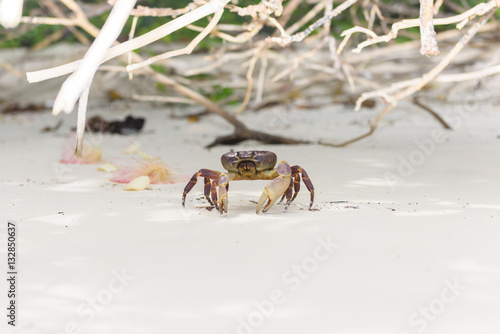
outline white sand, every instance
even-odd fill
[[[216,117],[207,117],[197,124],[168,117],[172,110],[134,103],[112,102],[96,99],[89,116],[99,114],[109,118],[122,118],[128,114],[147,117],[144,132],[133,136],[104,135],[100,142],[104,160],[123,158],[122,151],[133,142],[140,142],[144,151],[159,157],[186,178],[201,168],[221,170],[220,155],[230,150],[273,150],[279,158],[305,167],[316,189],[315,208],[320,211],[308,212],[309,195],[305,187],[286,213],[281,205],[276,205],[266,214],[255,214],[255,203],[267,181],[231,182],[227,217],[197,207],[204,206],[202,181],[189,193],[185,209],[180,204],[185,182],[151,187],[145,192],[127,192],[109,181],[110,174],[96,171],[96,165],[64,166],[57,163],[77,115],[61,116],[65,124],[55,133],[40,133],[41,128],[59,121],[48,113],[0,115],[0,175],[2,268],[6,268],[5,246],[7,220],[18,223],[18,327],[7,326],[4,306],[1,326],[13,333],[172,333],[496,333],[500,332],[500,138],[500,114],[497,106],[479,103],[470,106],[470,113],[460,115],[466,101],[457,96],[456,105],[432,106],[451,121],[457,130],[445,131],[426,113],[403,102],[372,137],[340,150],[316,145],[274,146],[248,142],[233,146],[202,149],[218,134],[228,134],[232,128]],[[340,141],[366,131],[366,121],[377,115],[375,111],[352,112],[349,108],[334,106],[318,110],[295,110],[282,107],[242,117],[250,127],[299,138]],[[6,281],[1,279],[0,289],[5,305]]]

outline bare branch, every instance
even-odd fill
[[[497,8],[492,8],[476,23],[470,28],[444,58],[432,69],[421,77],[413,80],[412,84],[408,86],[403,90],[390,95],[386,91],[382,90],[378,91],[378,96],[381,96],[389,103],[379,114],[376,118],[373,123],[370,123],[370,129],[367,133],[340,144],[336,145],[322,144],[330,146],[344,146],[362,139],[370,135],[374,132],[382,118],[394,108],[400,100],[408,97],[421,89],[435,78],[448,65],[465,46],[485,23],[489,20]],[[369,95],[372,97],[377,95],[372,94],[363,94],[356,103],[356,109],[359,109],[362,101]]]
[[[169,96],[152,96],[133,94],[132,97],[135,100],[140,101],[161,102],[171,103],[192,104],[196,104],[194,103],[196,102],[191,99]]]
[[[498,28],[498,21],[485,25],[486,20],[500,5],[500,0],[488,0],[468,10],[462,9],[458,15],[442,0],[421,0],[419,19],[417,7],[410,4],[389,5],[381,1],[364,1],[355,7],[356,0],[320,0],[307,2],[312,5],[292,24],[288,24],[292,13],[301,4],[301,0],[264,0],[245,7],[237,7],[238,1],[222,0],[194,0],[184,8],[175,9],[169,8],[129,7],[124,19],[132,13],[133,19],[128,41],[120,44],[112,38],[99,46],[99,52],[92,51],[108,30],[105,25],[101,32],[89,22],[81,6],[74,0],[60,0],[74,14],[69,17],[57,6],[59,12],[50,9],[53,0],[45,0],[53,17],[22,17],[24,23],[63,25],[67,28],[47,38],[47,44],[69,29],[78,34],[77,26],[97,38],[83,60],[46,70],[28,73],[29,82],[35,82],[74,72],[61,88],[54,107],[54,113],[62,111],[69,112],[80,97],[76,152],[81,151],[88,89],[96,70],[126,72],[132,80],[132,75],[144,75],[168,86],[180,95],[164,97],[135,95],[134,99],[160,101],[170,103],[196,103],[206,108],[208,112],[218,115],[234,126],[234,134],[217,138],[213,144],[227,144],[249,139],[255,139],[269,143],[306,143],[307,141],[274,136],[249,129],[236,116],[244,110],[263,108],[270,105],[291,101],[301,95],[300,106],[310,107],[339,101],[337,92],[347,93],[345,100],[352,104],[356,97],[348,93],[347,83],[354,93],[355,85],[372,90],[364,93],[356,100],[356,110],[369,98],[380,97],[387,104],[370,125],[370,132],[341,144],[322,144],[330,146],[342,146],[368,136],[374,132],[385,115],[397,106],[400,100],[408,98],[430,82],[445,82],[475,79],[499,73],[498,59],[492,58],[490,63],[474,71],[466,73],[441,74],[478,30],[474,31],[475,24],[439,63],[422,76],[410,79],[413,68],[405,72],[394,71],[402,77],[401,81],[383,86],[384,74],[374,69],[373,60],[386,65],[397,57],[414,57],[420,44],[420,54],[434,55],[439,53],[438,42],[455,38],[461,34],[459,30],[476,17],[480,17],[478,28],[492,30]],[[168,66],[178,66],[171,76],[165,76],[149,67],[152,63],[190,53],[208,35],[220,37],[225,42],[212,54],[199,59],[195,65],[169,61]],[[131,51],[151,43],[181,28],[195,30],[199,34],[184,47],[145,59]],[[401,30],[420,26],[420,43],[417,34],[405,31],[414,41],[368,50],[361,54],[345,56],[341,54],[353,34],[360,33],[368,36],[353,52],[358,53],[367,46],[391,40],[402,34]],[[142,16],[166,16],[174,18],[158,28],[134,38],[137,20]],[[332,18],[349,9],[354,23],[358,25],[344,31],[339,46],[330,32],[335,24]],[[226,85],[235,89],[229,98],[214,102],[197,92],[213,90],[214,85]],[[248,18],[241,24],[219,24],[225,8]],[[222,108],[229,100],[240,99],[241,104],[235,116]],[[309,36],[308,41],[283,53],[273,47],[275,43],[283,46],[302,41]],[[100,66],[105,61],[123,54],[129,55],[123,59],[127,67],[114,63]],[[305,97],[304,89],[320,83],[326,86],[313,91],[314,98]],[[398,16],[415,18],[396,22],[390,28],[380,9],[389,19]],[[434,25],[457,25],[436,35]],[[197,20],[214,14],[208,25],[194,24]],[[272,36],[262,39],[266,27],[276,28]],[[125,2],[136,2],[133,0],[117,0],[112,13]],[[202,81],[185,76],[208,73]],[[454,15],[446,18],[433,18],[444,4],[440,15]],[[343,81],[327,87],[335,79]],[[364,19],[363,27],[356,23]],[[311,36],[312,32],[319,29],[319,33]],[[432,114],[432,109],[421,106]],[[46,15],[37,10],[36,15]]]
[[[434,5],[433,10],[433,14],[436,15],[439,13],[439,9],[440,9],[442,5],[444,0],[437,0]]]
[[[108,49],[104,57],[101,62],[102,63],[132,50],[142,47],[168,35],[173,32],[189,24],[215,12],[223,8],[229,0],[211,0],[210,2],[149,32],[142,35],[131,40]],[[81,64],[82,60],[70,63],[49,69],[27,73],[28,81],[32,83],[41,81],[61,76],[75,71]]]
[[[79,157],[83,156],[82,155],[83,149],[83,141],[84,133],[86,122],[86,113],[88,101],[88,97],[90,88],[90,81],[87,85],[83,90],[80,96],[79,103],[77,119],[76,141],[75,146],[75,150],[74,154]]]
[[[403,20],[392,25],[391,31],[387,35],[378,36],[359,27],[354,27],[345,31],[340,35],[345,38],[341,45],[345,45],[354,32],[363,32],[373,37],[361,43],[351,52],[360,53],[363,48],[375,44],[383,42],[388,42],[397,37],[399,31],[403,29],[407,29],[412,27],[416,27],[420,25],[420,19],[409,19],[407,20]],[[493,0],[486,3],[482,3],[461,14],[447,18],[437,18],[432,21],[434,25],[444,25],[458,23],[457,29],[460,29],[471,19],[477,16],[481,16],[494,8],[498,8],[500,5],[500,0]]]
[[[261,54],[261,53],[266,45],[265,43],[260,43],[260,45],[256,48],[255,53],[251,59],[250,58],[249,66],[246,77],[248,81],[247,91],[244,100],[241,105],[237,112],[237,115],[241,114],[245,109],[250,99],[250,98],[252,91],[254,81],[253,77],[253,73],[255,66],[255,65]]]
[[[273,37],[269,38],[269,41],[276,43],[283,47],[288,45],[294,42],[299,42],[301,41],[315,30],[327,22],[328,22],[333,18],[337,16],[358,1],[356,0],[347,0],[337,7],[322,18],[318,20],[303,31],[294,35],[286,37]]]
[[[167,16],[174,17],[185,14],[195,9],[201,5],[200,1],[195,1],[185,6],[187,7],[179,9],[165,8],[152,8],[144,6],[138,5],[136,9],[132,10],[131,15],[139,17],[145,16],[156,17],[163,17]]]
[[[14,28],[20,23],[22,14],[23,4],[23,0],[0,0],[0,24],[7,28]]]
[[[54,101],[53,114],[56,115],[63,111],[69,114],[73,109],[76,102],[86,87],[89,86],[96,71],[110,46],[114,43],[127,19],[131,10],[135,4],[135,0],[118,0],[112,10],[103,28],[103,33],[98,36],[87,52],[79,68],[64,82],[59,93]]]
[[[127,66],[127,71],[133,71],[158,61],[163,60],[183,54],[190,54],[199,43],[209,34],[219,21],[222,15],[223,10],[217,11],[212,19],[205,29],[196,37],[184,48],[169,52],[159,55],[152,57],[140,63],[133,64]]]
[[[423,55],[439,55],[439,50],[433,23],[433,0],[420,0],[420,24],[421,44],[420,53]]]

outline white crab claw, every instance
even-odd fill
[[[263,213],[267,212],[272,205],[283,195],[288,188],[290,184],[291,173],[291,169],[287,162],[280,162],[276,169],[280,175],[269,183],[265,188],[257,204],[256,213],[258,213],[266,201],[268,201],[262,210]]]

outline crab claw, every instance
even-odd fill
[[[272,205],[282,196],[289,187],[290,183],[291,175],[291,169],[287,162],[281,161],[278,165],[276,169],[279,175],[266,186],[257,204],[256,213],[258,213],[266,201],[267,200],[266,204],[262,210],[262,212],[267,212]]]
[[[219,177],[218,181],[219,189],[218,195],[219,199],[218,198],[219,204],[219,210],[220,214],[227,213],[228,205],[228,194],[227,189],[228,183],[228,179],[227,175],[223,174]]]

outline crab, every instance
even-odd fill
[[[221,214],[227,213],[228,207],[228,195],[229,181],[246,180],[272,180],[264,189],[256,207],[256,213],[263,212],[267,212],[280,196],[281,198],[280,203],[285,198],[287,199],[285,210],[296,197],[300,189],[301,174],[303,181],[310,193],[310,199],[309,210],[311,210],[314,199],[314,187],[306,172],[302,167],[297,165],[291,166],[285,161],[279,161],[276,166],[277,158],[275,153],[268,151],[241,151],[237,152],[229,152],[222,155],[221,160],[223,166],[228,172],[221,172],[208,169],[201,169],[193,175],[183,191],[182,204],[184,207],[186,196],[189,192],[196,184],[199,176],[204,178],[204,193],[205,197],[210,204],[212,209],[214,206]],[[218,195],[216,188],[218,187]]]

